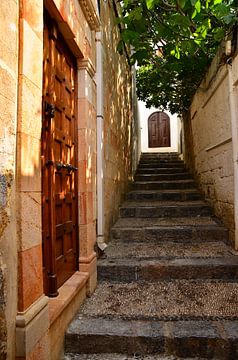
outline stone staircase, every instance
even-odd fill
[[[65,339],[65,359],[100,360],[153,359],[229,359],[238,360],[238,258],[228,244],[228,232],[213,215],[211,209],[196,189],[196,185],[176,153],[171,154],[142,154],[141,158],[132,188],[120,209],[120,217],[111,232],[112,240],[103,258],[98,261],[99,285],[93,296],[88,299],[69,327]]]

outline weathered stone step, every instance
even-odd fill
[[[176,180],[191,179],[191,175],[189,173],[184,172],[184,173],[165,174],[137,174],[134,176],[134,180],[137,181],[155,181],[172,180]]]
[[[168,158],[166,157],[177,156],[178,158],[179,154],[178,152],[142,152],[141,155],[141,157],[164,157]]]
[[[173,202],[155,201],[152,202],[125,202],[120,208],[120,217],[135,217],[139,218],[143,217],[147,218],[166,217],[171,217],[169,218],[178,217],[184,217],[188,216],[190,217],[203,216],[212,216],[212,211],[211,207],[204,202],[200,201],[187,202]]]
[[[139,163],[140,162],[145,161],[150,162],[169,161],[175,162],[180,161],[178,162],[183,162],[183,160],[182,160],[177,156],[172,156],[168,157],[164,156],[155,157],[149,156],[142,156],[141,155]]]
[[[182,190],[183,189],[179,190],[165,190],[155,191],[157,190],[151,191],[152,190],[131,191],[127,193],[126,198],[127,200],[142,201],[146,200],[155,201],[184,201],[195,200],[199,200],[202,198],[200,193],[196,190],[192,189]]]
[[[167,167],[160,168],[156,168],[150,167],[152,168],[138,168],[136,172],[136,174],[171,174],[175,174],[182,173],[186,172],[186,169],[182,167],[178,168],[165,168]]]
[[[171,167],[177,168],[181,168],[185,169],[185,164],[182,162],[170,162],[164,163],[160,162],[154,163],[156,162],[143,162],[138,164],[138,169],[151,168],[173,168]]]
[[[98,276],[99,280],[107,281],[124,282],[126,283],[140,281],[152,282],[179,279],[211,279],[228,280],[237,279],[238,271],[238,257],[234,256],[222,258],[198,258],[152,259],[136,259],[132,258],[118,259],[107,259],[101,260],[98,264]]]
[[[222,226],[217,224],[214,220],[204,217],[205,218],[199,217],[192,218],[186,217],[188,218],[148,218],[120,218],[116,223],[111,230],[111,235],[112,239],[119,240],[123,242],[135,242],[133,241],[155,242],[153,243],[172,241],[181,243],[192,242],[228,241],[228,230]]]
[[[137,181],[131,184],[132,188],[138,190],[152,190],[171,189],[188,189],[195,188],[196,186],[195,182],[192,180],[170,180],[166,181],[151,181],[141,182]]]
[[[153,158],[141,157],[139,163],[150,162],[151,163],[172,163],[170,162],[179,163],[183,163],[184,165],[184,161],[178,158],[174,157],[168,158],[170,157],[165,157]]]
[[[138,319],[176,320],[195,319],[228,319],[238,319],[238,282],[231,281],[211,280],[186,280],[181,280],[164,281],[148,282],[131,282],[127,283],[121,282],[101,282],[98,286],[95,292],[83,305],[80,312],[83,315],[112,317],[117,318]]]
[[[111,241],[105,250],[103,259],[98,259],[99,263],[104,262],[104,258],[108,260],[123,259],[145,260],[146,259],[164,259],[168,260],[180,258],[188,259],[195,258],[195,259],[200,258],[206,259],[213,258],[223,258],[238,255],[232,248],[222,241],[205,242],[179,243],[171,241],[164,243],[158,242],[157,244],[146,242],[129,242]]]
[[[152,321],[147,320],[141,321],[121,319],[109,319],[101,317],[95,318],[89,317],[80,317],[71,324],[66,335],[65,344],[67,352],[89,354],[93,352],[98,353],[97,357],[90,357],[70,358],[68,359],[116,360],[142,359],[149,360],[177,360],[181,357],[187,359],[191,357],[195,360],[210,359],[237,360],[238,348],[238,321],[168,321]],[[118,355],[113,358],[107,353],[113,353]],[[126,354],[126,357],[120,357],[119,354]]]
[[[76,354],[68,353],[64,355],[64,360],[184,360],[184,358],[178,357],[154,354],[155,355],[138,355],[138,353],[136,353],[132,355],[113,353],[93,354]],[[198,357],[194,357],[190,358],[186,357],[186,360],[205,360],[205,358]]]

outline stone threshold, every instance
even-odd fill
[[[49,298],[49,314],[50,326],[54,323],[59,316],[60,316],[70,303],[75,297],[83,288],[86,284],[89,278],[89,273],[76,271],[77,272],[70,277],[58,290],[59,294],[57,297],[53,298]]]

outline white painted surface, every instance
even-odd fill
[[[238,132],[237,109],[238,106],[237,101],[237,94],[238,90],[237,88],[238,80],[235,75],[232,71],[232,65],[227,65],[228,69],[229,85],[229,101],[231,116],[231,120],[232,142],[233,157],[234,175],[234,212],[235,234],[235,249],[238,250]],[[237,64],[237,57],[236,62]]]
[[[170,129],[171,147],[169,147],[149,148],[148,143],[148,119],[151,114],[155,112],[160,110],[156,108],[149,108],[151,109],[146,108],[145,103],[141,101],[139,101],[139,113],[141,129],[141,151],[144,152],[178,152],[179,150],[179,139],[180,133],[179,135],[180,127],[180,119],[179,121],[177,114],[173,115],[166,111],[164,112],[169,116],[170,120]]]
[[[104,241],[104,229],[105,225],[104,220],[104,161],[104,134],[103,130],[104,128],[103,97],[103,49],[101,39],[101,32],[96,32],[96,40],[97,60],[96,64],[97,68],[96,76],[97,90],[97,242],[100,249],[104,250],[107,246]]]

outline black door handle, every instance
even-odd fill
[[[49,118],[54,118],[55,114],[55,107],[54,105],[47,102],[45,102],[45,115],[51,117]]]

